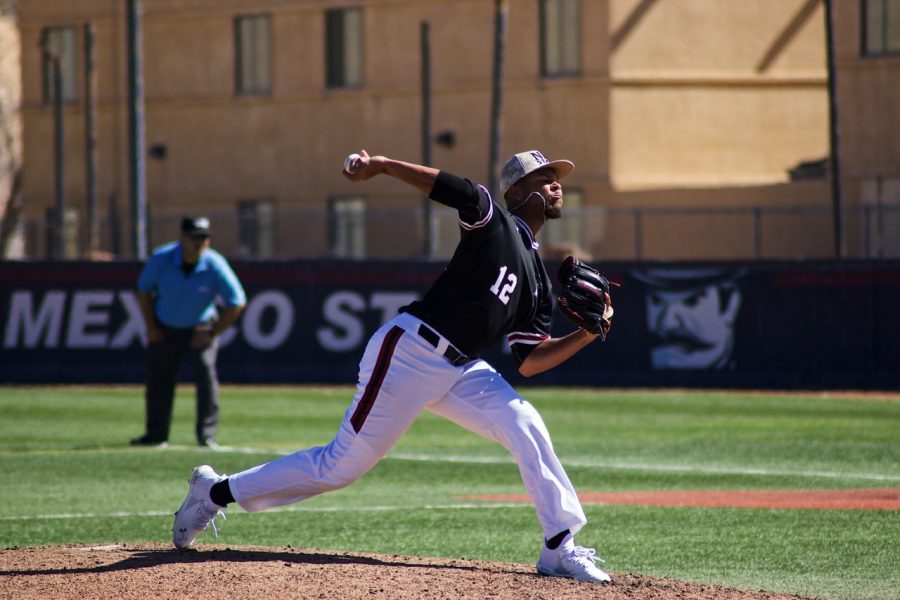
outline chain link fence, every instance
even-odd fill
[[[548,222],[537,237],[547,259],[572,254],[599,260],[775,260],[827,259],[835,257],[833,214],[827,207],[784,207],[696,208],[570,208],[560,220]],[[373,210],[339,214],[317,208],[280,207],[264,218],[230,211],[206,212],[212,222],[212,246],[228,257],[244,259],[323,259],[376,260],[445,259],[451,255],[459,239],[456,211],[438,206],[431,211],[431,225],[427,229],[423,209]],[[843,215],[848,259],[900,259],[900,206],[888,205],[846,210]],[[122,218],[103,218],[100,224],[102,253],[87,257],[87,228],[76,208],[66,213],[64,259],[132,259],[135,255],[128,223]],[[27,221],[21,229],[17,255],[11,258],[30,259],[60,258],[49,255],[55,220],[49,218]],[[148,220],[148,237],[152,248],[178,238],[181,215],[152,215]]]

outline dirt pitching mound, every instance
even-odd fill
[[[537,576],[530,565],[384,555],[371,555],[290,548],[201,546],[199,550],[177,551],[166,545],[118,545],[46,547],[0,550],[0,598],[23,600],[58,598],[86,600],[93,598],[207,600],[222,598],[254,600],[303,599],[430,599],[489,598],[497,600],[547,599],[554,600],[596,598],[642,600],[697,599],[744,600],[800,598],[757,591],[746,591],[614,572],[615,584],[605,586]]]

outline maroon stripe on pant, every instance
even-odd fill
[[[388,370],[395,347],[404,332],[402,328],[394,326],[386,335],[379,353],[374,369],[364,392],[351,418],[351,424],[356,434],[360,431],[375,402]]]

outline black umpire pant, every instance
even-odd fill
[[[208,347],[199,350],[191,347],[193,328],[187,329],[172,328],[161,325],[165,338],[162,342],[149,344],[145,393],[146,413],[146,438],[155,441],[168,441],[176,386],[183,357],[187,354],[192,364],[196,387],[196,436],[199,443],[214,436],[218,425],[219,413],[218,382],[216,368],[218,337],[214,337]]]

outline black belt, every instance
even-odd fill
[[[461,366],[474,360],[461,352],[448,342],[448,345],[442,356],[455,366]],[[439,345],[441,337],[433,330],[424,324],[421,324],[418,329],[418,334],[431,345],[437,349]]]

